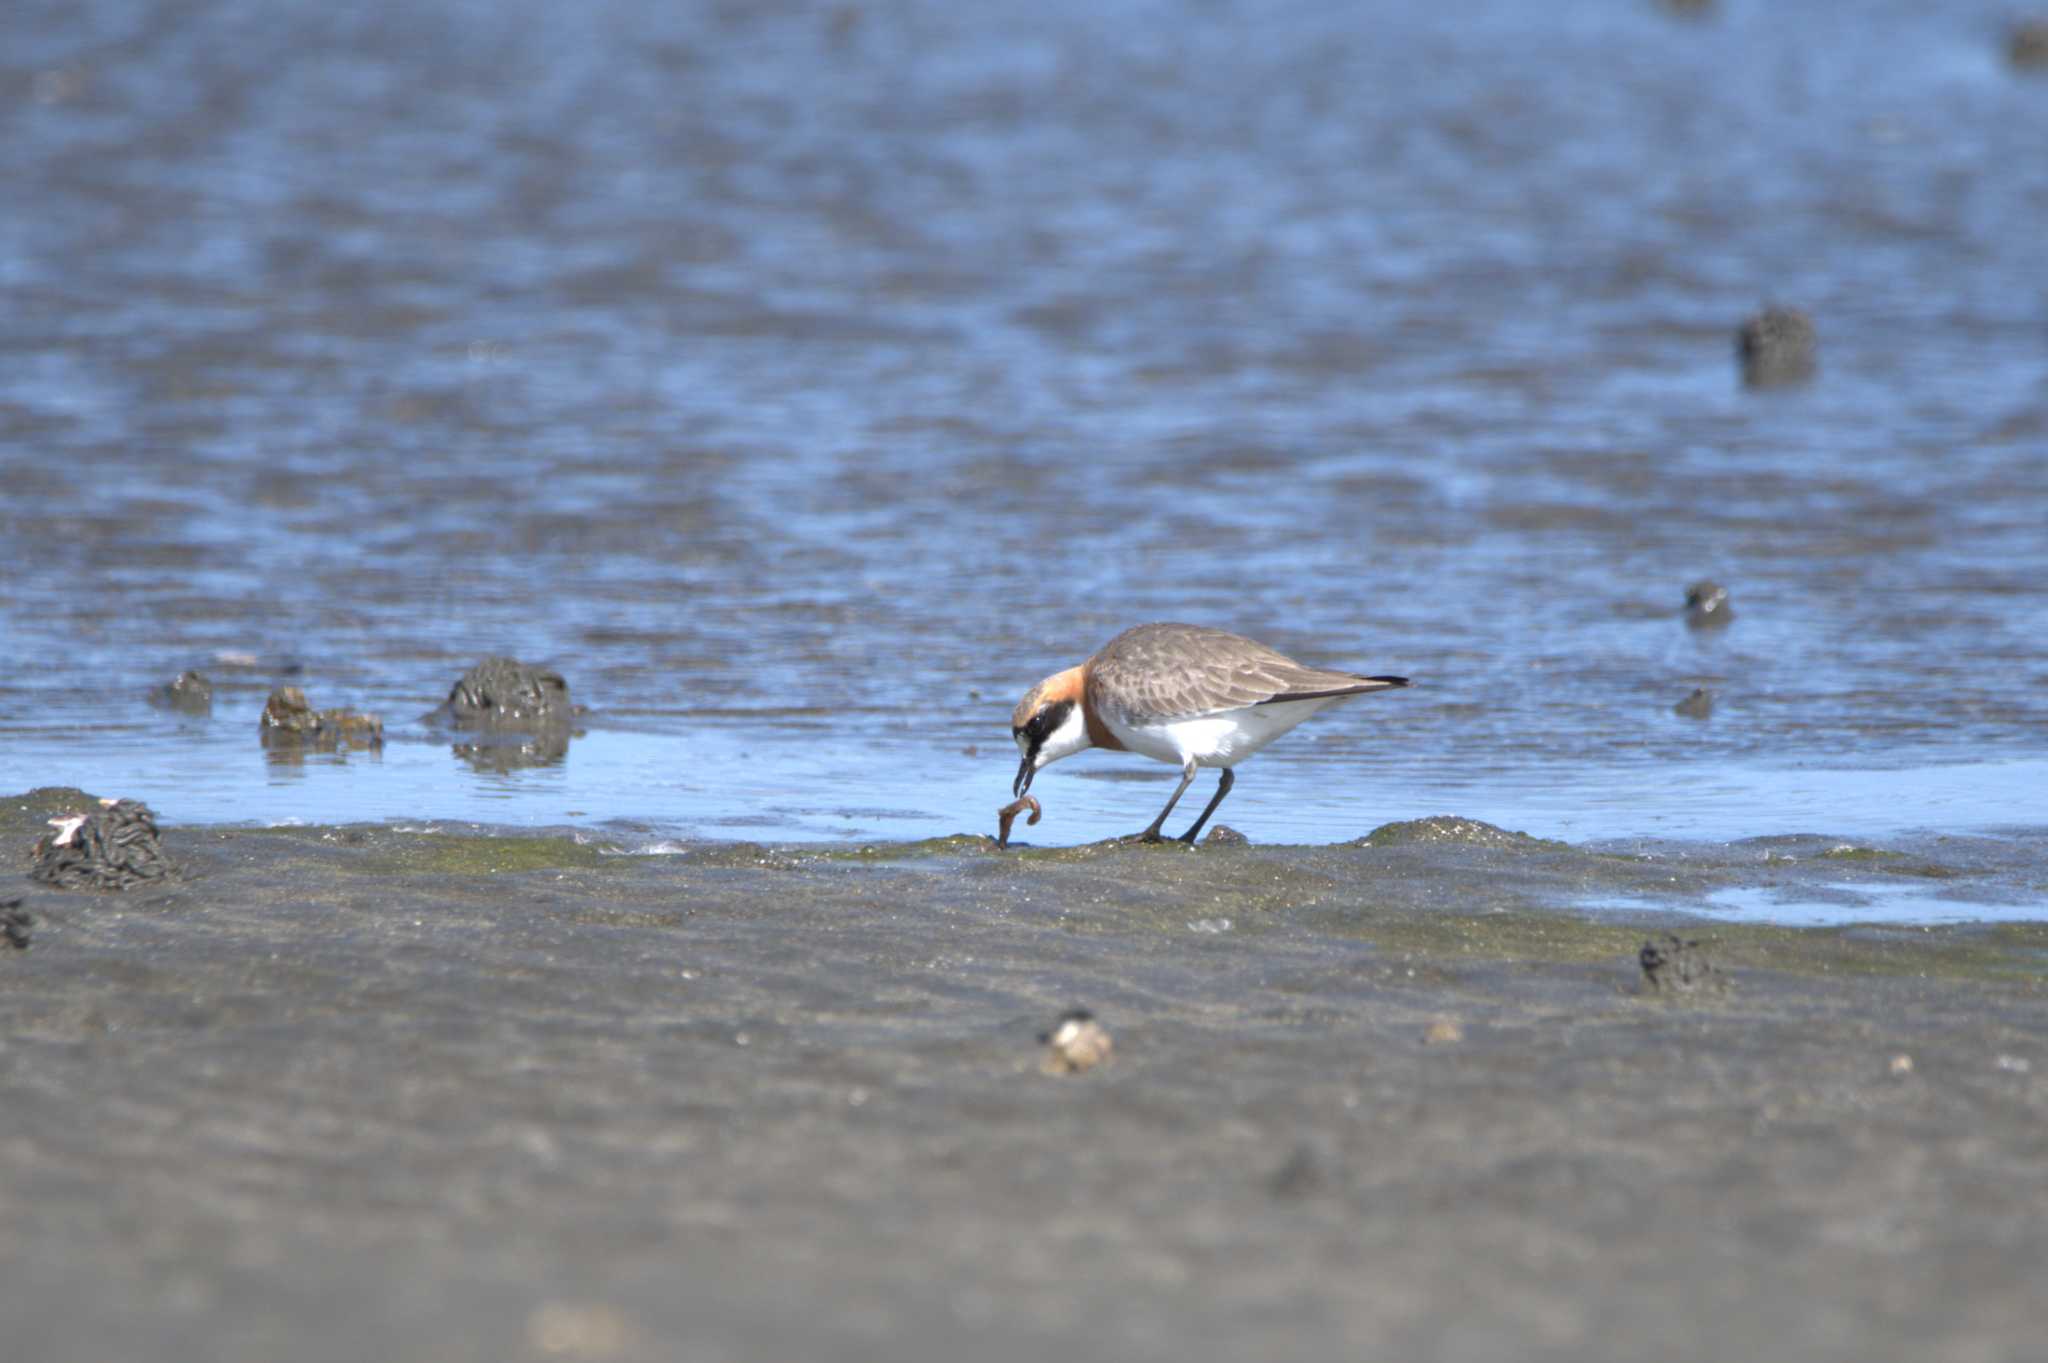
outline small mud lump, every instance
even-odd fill
[[[1040,1034],[1038,1040],[1046,1048],[1040,1063],[1041,1071],[1049,1075],[1066,1075],[1085,1071],[1108,1059],[1113,1048],[1110,1034],[1096,1022],[1089,1010],[1076,1008],[1063,1013],[1050,1031]]]
[[[162,879],[175,869],[163,850],[153,813],[139,801],[103,799],[99,810],[49,820],[54,830],[37,840],[32,853],[31,878],[62,889],[123,890],[137,883]]]
[[[300,687],[284,686],[272,691],[259,722],[265,744],[281,743],[294,744],[326,750],[348,747],[378,748],[382,746],[382,722],[377,716],[340,709],[314,711]]]
[[[288,733],[310,733],[316,731],[319,725],[318,715],[312,709],[302,689],[294,686],[276,688],[268,699],[260,718],[260,725],[264,730]]]
[[[487,657],[467,672],[452,688],[445,706],[451,723],[502,728],[535,728],[569,724],[573,716],[567,683],[559,673],[504,657]]]
[[[34,917],[21,907],[23,901],[19,898],[0,902],[0,932],[10,946],[17,950],[25,950],[31,945],[32,937],[31,931],[35,922]]]
[[[2023,21],[2014,25],[2008,36],[2008,61],[2017,69],[2036,71],[2048,70],[2048,18]]]
[[[1695,688],[1690,694],[1674,705],[1673,712],[1680,717],[1702,720],[1710,718],[1714,708],[1713,694],[1703,688]]]
[[[154,706],[187,714],[209,714],[212,708],[213,694],[211,682],[201,673],[188,669],[172,681],[155,688],[149,693],[149,701]]]
[[[1392,822],[1380,826],[1350,845],[1357,846],[1385,847],[1421,844],[1453,843],[1486,848],[1535,848],[1545,845],[1526,833],[1506,830],[1482,821],[1454,815],[1439,815],[1422,819]]]
[[[1203,840],[1204,845],[1227,846],[1249,846],[1250,840],[1246,835],[1232,827],[1220,823],[1213,825]]]
[[[1774,387],[1806,382],[1813,377],[1816,366],[1816,332],[1811,318],[1799,309],[1771,306],[1743,321],[1737,335],[1737,352],[1745,385],[1755,388]]]
[[[1690,585],[1686,591],[1683,608],[1685,621],[1690,628],[1721,628],[1731,622],[1735,615],[1729,593],[1725,587],[1711,580],[1700,580]]]
[[[1689,993],[1712,987],[1718,987],[1724,982],[1698,940],[1681,939],[1673,933],[1644,942],[1638,954],[1638,962],[1647,988],[1654,993]]]
[[[1323,1191],[1330,1181],[1325,1159],[1314,1146],[1304,1143],[1296,1146],[1285,1161],[1266,1178],[1266,1185],[1268,1193],[1278,1199],[1288,1200],[1309,1197]]]

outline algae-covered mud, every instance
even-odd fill
[[[1443,819],[1332,847],[1012,847],[979,835],[866,847],[701,843],[359,826],[165,832],[176,877],[114,894],[65,893],[19,880],[33,944],[0,951],[0,1297],[20,1356],[243,1360],[837,1357],[880,1360],[1403,1356],[1465,1358],[2022,1357],[2034,1346],[2047,1252],[2048,928],[2036,923],[1797,929],[1682,916],[1726,889],[1921,878],[1989,897],[2034,875],[2038,839],[1917,849],[1584,850]],[[1648,989],[1638,957],[1646,940],[1711,955],[1712,987]],[[0,800],[0,838],[19,847],[63,794]],[[1624,907],[1568,912],[1594,886]]]

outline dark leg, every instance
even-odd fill
[[[1164,808],[1147,829],[1135,836],[1134,840],[1143,843],[1156,843],[1162,841],[1161,828],[1179,799],[1195,778],[1198,766],[1191,760],[1184,768],[1182,779]]]
[[[1234,774],[1233,769],[1226,767],[1221,769],[1221,777],[1217,791],[1207,806],[1191,828],[1180,837],[1180,841],[1192,844],[1224,798],[1230,791],[1234,783]]]

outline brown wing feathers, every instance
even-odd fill
[[[1403,678],[1371,677],[1307,667],[1263,645],[1241,637],[1197,626],[1153,625],[1136,627],[1108,643],[1089,665],[1090,699],[1100,705],[1113,695],[1119,707],[1134,718],[1189,716],[1269,703],[1349,695],[1407,685]]]

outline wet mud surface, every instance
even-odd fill
[[[1795,841],[1708,857],[1586,850],[1448,820],[1344,847],[1012,847],[978,836],[858,848],[697,843],[629,854],[630,840],[359,827],[167,831],[180,879],[119,894],[63,893],[20,881],[34,944],[0,954],[0,1292],[22,1357],[731,1359],[777,1352],[861,1359],[1427,1356],[1444,1358],[2019,1357],[2032,1345],[2048,1252],[2048,927],[1784,928],[1674,917],[1713,890],[1783,877],[1941,873],[1986,888],[2027,878],[2041,839],[1858,854]],[[1675,939],[1711,953],[1719,989],[1655,993],[1642,983],[1641,947]],[[1076,1069],[1047,1049],[1078,1007],[1115,1043]],[[1554,906],[1593,883],[1664,905],[1585,915]],[[0,838],[20,847],[56,795],[0,800]]]

